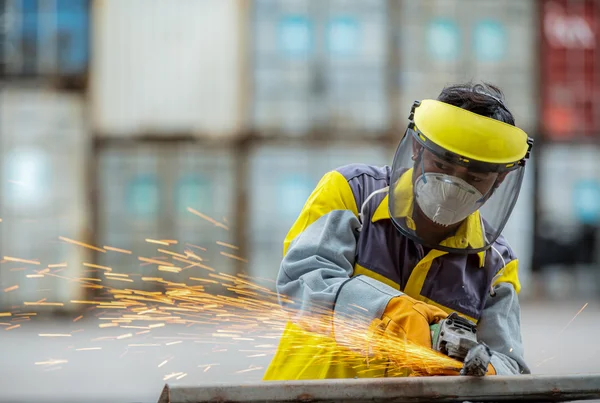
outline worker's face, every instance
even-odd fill
[[[427,173],[440,173],[460,178],[474,187],[483,195],[487,195],[494,186],[499,186],[503,178],[500,178],[498,173],[492,172],[475,172],[463,166],[452,164],[440,158],[421,146],[419,146],[414,150],[417,151],[415,161],[415,179],[420,176],[423,170]],[[421,154],[422,162],[418,155]]]

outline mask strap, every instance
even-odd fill
[[[361,224],[361,229],[365,215],[365,208],[367,204],[372,198],[378,194],[386,192],[390,191],[389,190],[389,186],[387,186],[383,188],[375,191],[370,194],[366,199],[361,206],[360,212],[358,217]]]
[[[490,244],[492,251],[497,254],[502,263],[502,268],[497,272],[493,278],[491,283],[489,292],[490,296],[495,297],[496,293],[494,289],[494,283],[504,272],[506,265],[505,259],[499,251],[491,244]],[[486,243],[490,242],[487,239],[485,227],[483,220],[483,217],[480,218],[482,228],[483,236]]]
[[[424,161],[423,156],[424,148],[421,148],[418,154],[418,158],[421,164],[421,168],[422,172],[421,173],[422,179],[425,184],[427,183],[427,180],[425,174],[424,165]]]

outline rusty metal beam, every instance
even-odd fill
[[[165,386],[158,403],[249,402],[395,402],[463,402],[467,401],[480,402],[519,401],[538,402],[558,402],[600,399],[600,374],[587,375],[545,376],[526,375],[505,377],[499,376],[481,378],[461,377],[442,377],[322,380],[314,381],[267,382],[241,384],[227,384],[200,386]]]

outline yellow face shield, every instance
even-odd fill
[[[488,248],[500,235],[516,203],[524,174],[524,167],[532,146],[532,140],[521,129],[490,118],[484,117],[460,108],[434,100],[426,100],[415,103],[410,115],[408,128],[396,152],[392,168],[389,201],[390,216],[397,229],[413,240],[430,248],[457,253],[478,253]]]

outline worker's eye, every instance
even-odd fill
[[[482,182],[483,180],[483,178],[471,175],[469,177],[469,182],[474,183]]]
[[[449,167],[446,165],[439,161],[434,161],[434,165],[439,169],[444,171],[448,169]]]

